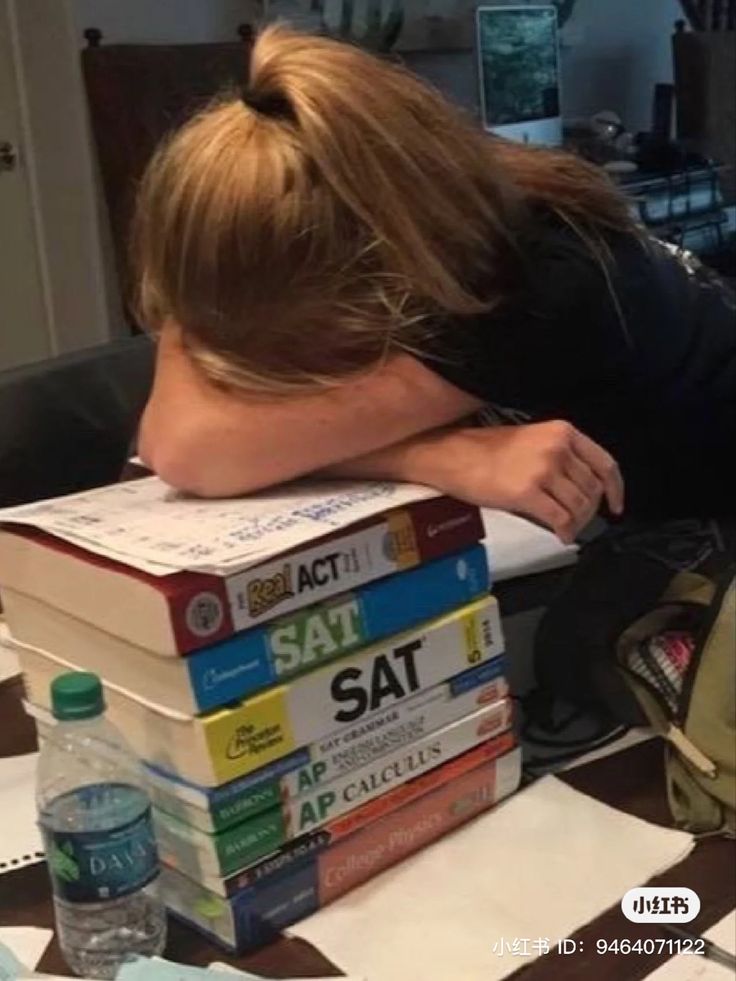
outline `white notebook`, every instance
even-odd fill
[[[43,845],[38,827],[35,803],[35,776],[38,753],[21,756],[0,758],[0,813],[2,817],[2,827],[0,835],[0,874],[11,872],[25,866],[35,864],[44,859]]]

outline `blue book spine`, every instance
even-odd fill
[[[199,711],[211,710],[247,696],[261,689],[287,680],[346,654],[439,616],[467,603],[489,591],[490,581],[486,551],[482,543],[462,551],[371,583],[352,593],[346,593],[324,603],[298,611],[280,620],[244,632],[183,659],[189,674],[191,689]]]
[[[308,858],[298,867],[292,868],[289,875],[279,877],[265,885],[261,884],[242,891],[236,899],[229,902],[215,900],[219,930],[214,920],[208,930],[200,912],[169,907],[169,913],[185,924],[193,926],[218,945],[236,953],[264,945],[276,939],[283,929],[320,909],[319,868],[315,858]]]
[[[336,846],[306,854],[289,866],[223,899],[182,875],[165,870],[162,880],[164,901],[177,916],[205,931],[215,940],[236,951],[242,951],[270,942],[278,932],[315,911],[384,869],[403,859],[487,809],[517,789],[521,774],[521,750],[517,747],[395,810],[377,822],[362,827]],[[377,860],[369,866],[363,863],[375,855]],[[398,834],[404,829],[416,831],[413,835]]]

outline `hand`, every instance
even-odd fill
[[[571,542],[598,511],[604,496],[612,513],[621,514],[624,502],[624,486],[616,461],[604,449],[566,422],[552,421],[536,424],[458,430],[439,436],[436,450],[443,455],[440,490],[482,506],[495,507],[521,513],[549,527],[565,542]]]
[[[565,542],[571,542],[596,513],[604,495],[614,515],[623,511],[624,489],[618,466],[607,452],[567,422],[553,421],[528,425],[446,430],[423,435],[400,444],[329,469],[328,474],[345,477],[386,478],[427,484],[445,493],[480,506],[493,507],[523,514],[549,527]]]

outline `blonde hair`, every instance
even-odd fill
[[[286,393],[336,383],[373,367],[395,349],[417,350],[434,323],[491,309],[502,300],[516,262],[519,231],[532,204],[545,203],[586,236],[630,226],[626,207],[601,172],[570,155],[492,140],[424,83],[401,68],[348,45],[321,37],[303,36],[277,26],[264,29],[253,47],[247,91],[226,93],[163,143],[146,171],[138,197],[133,238],[140,317],[155,330],[169,317],[180,324],[191,353],[214,380],[255,390]]]

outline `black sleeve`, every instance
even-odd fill
[[[726,289],[697,274],[662,246],[630,235],[611,236],[609,262],[600,261],[569,231],[541,234],[528,250],[518,289],[491,314],[443,323],[428,347],[424,363],[441,376],[499,410],[500,418],[529,420],[566,419],[614,455],[624,476],[629,514],[682,515],[732,513],[735,488],[731,462],[736,436],[736,324],[733,301]]]
[[[569,419],[576,405],[601,395],[601,388],[615,383],[627,358],[626,328],[620,317],[604,261],[596,257],[572,230],[546,227],[525,244],[524,259],[512,294],[488,314],[449,321],[436,326],[423,359],[426,366],[458,387],[481,398],[486,402],[511,408],[535,418],[561,416]]]

